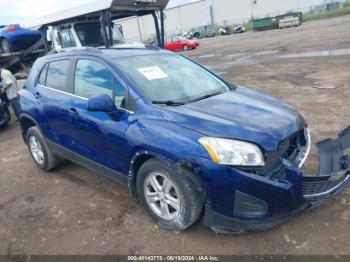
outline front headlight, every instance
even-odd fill
[[[236,140],[219,138],[209,137],[201,137],[198,141],[207,151],[212,158],[213,162],[225,165],[240,166],[264,166],[264,159],[261,150],[254,144],[247,142]]]

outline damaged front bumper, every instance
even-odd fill
[[[310,135],[306,130],[307,143],[300,151],[292,165],[289,161],[284,161],[283,169],[286,174],[286,182],[274,181],[270,178],[256,178],[238,171],[235,175],[239,181],[232,185],[235,185],[232,207],[232,215],[226,209],[222,209],[215,199],[207,202],[205,211],[204,224],[212,228],[215,232],[235,234],[250,231],[259,231],[268,229],[285,222],[297,215],[305,211],[321,204],[326,200],[343,191],[350,182],[350,126],[339,134],[336,139],[328,139],[316,144],[319,152],[320,166],[318,173],[312,176],[304,176],[299,169],[302,167],[308,155],[310,147]]]

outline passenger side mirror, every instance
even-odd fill
[[[87,107],[88,111],[101,112],[105,112],[107,113],[114,112],[118,109],[117,108],[114,102],[109,95],[105,94],[99,94],[89,99],[87,103]]]

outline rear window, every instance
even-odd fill
[[[103,46],[105,45],[101,29],[100,23],[84,23],[80,24],[75,24],[75,29],[77,33],[82,46],[89,46],[96,47]]]
[[[70,64],[70,60],[58,60],[60,61],[49,62],[48,67],[46,79],[46,86],[59,90],[68,92],[68,89],[66,85],[66,81],[68,69]]]

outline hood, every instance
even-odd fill
[[[237,87],[236,90],[182,106],[178,107],[167,107],[166,109],[172,121],[184,127],[198,132],[206,136],[235,139],[252,142],[262,147],[267,151],[276,151],[280,142],[303,128],[305,124],[303,119],[298,112],[277,99],[259,92],[247,88]]]

